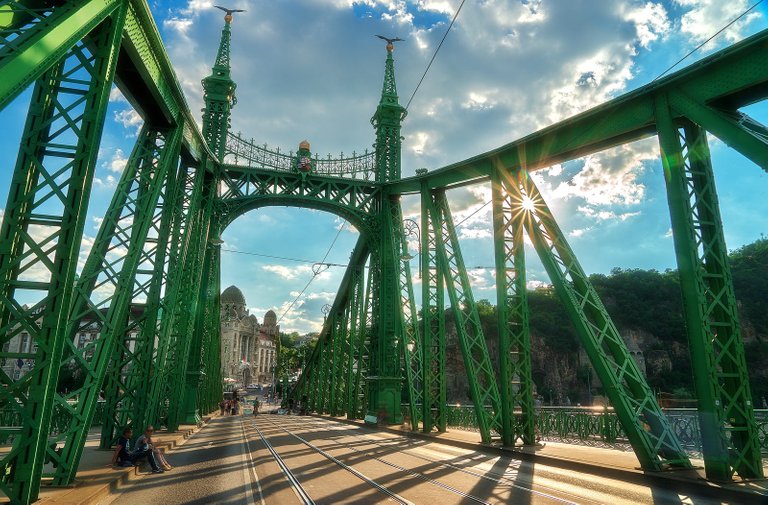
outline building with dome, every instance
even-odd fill
[[[269,310],[264,316],[263,323],[259,324],[256,316],[249,313],[244,295],[240,289],[233,285],[222,291],[220,300],[222,375],[226,378],[230,378],[246,386],[252,383],[265,384],[272,382],[272,372],[276,362],[276,343],[279,336],[279,328],[275,311]]]

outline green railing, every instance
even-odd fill
[[[536,424],[537,436],[547,440],[586,445],[600,445],[629,450],[630,446],[616,415],[611,408],[593,407],[542,407],[537,409]],[[688,453],[694,456],[701,456],[701,437],[696,409],[663,409],[678,438]],[[449,428],[478,431],[478,427],[474,407],[465,405],[449,405],[447,411],[447,424]],[[761,450],[764,458],[768,458],[768,409],[757,409],[755,414],[758,427]]]
[[[68,427],[72,415],[66,413],[64,407],[57,404],[54,409],[52,418],[50,435],[54,436],[65,431]],[[18,411],[6,407],[0,410],[0,427],[8,428],[21,426],[21,419]],[[99,426],[103,423],[105,410],[105,402],[100,400],[97,404],[93,419],[92,426]],[[0,445],[13,444],[13,435],[8,434],[4,434],[0,430]],[[68,405],[73,409],[77,404],[76,402],[72,402]]]
[[[239,166],[268,169],[280,171],[296,171],[296,155],[293,151],[281,152],[279,148],[272,150],[266,144],[261,146],[256,144],[253,139],[249,140],[243,138],[239,135],[228,131],[224,163]],[[375,157],[375,152],[366,150],[362,153],[353,152],[350,156],[340,152],[339,157],[332,157],[329,153],[326,158],[321,158],[316,154],[311,158],[312,172],[321,175],[368,180],[374,180],[376,172]]]

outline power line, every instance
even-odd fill
[[[476,214],[490,203],[491,203],[492,199],[482,204],[478,209],[477,209],[467,216],[454,226],[457,228],[465,222],[470,218]]]
[[[462,8],[466,0],[462,0],[462,1],[448,27],[439,44],[436,49],[419,82],[413,92],[405,107],[407,111],[415,95],[422,83],[445,40]]]
[[[301,297],[315,279],[321,273],[326,270],[315,269],[314,265],[328,265],[324,263],[331,251],[345,226],[345,222],[339,229],[335,237],[323,258],[322,262],[318,262],[313,264],[313,275],[305,286],[279,318],[276,324],[279,324],[285,316],[292,308]]]
[[[763,0],[759,0],[737,17],[731,21],[713,35],[699,45],[655,78],[650,82],[654,82],[663,76],[702,47],[720,34],[763,2]]]
[[[337,267],[347,267],[348,265],[343,264],[314,261],[306,259],[296,258],[253,252],[226,249],[222,248],[221,251],[224,252],[268,258],[272,259],[276,259],[295,262],[299,263],[312,264],[319,264],[321,263],[328,266]]]

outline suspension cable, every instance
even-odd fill
[[[280,317],[277,322],[278,325],[297,302],[315,279],[331,265],[324,263],[335,244],[347,223],[343,223],[325,254],[322,261],[313,264],[312,276],[308,282]],[[326,266],[326,269],[314,268],[314,265]]]
[[[445,40],[462,8],[466,0],[462,0],[462,1],[441,40],[434,52],[431,59],[428,64],[421,78],[408,101],[405,107],[406,112],[407,111],[414,97],[421,85],[437,55]]]
[[[650,82],[654,82],[663,76],[702,47],[720,34],[763,2],[763,0],[759,0],[734,19],[724,26],[718,31],[696,47],[675,63]]]

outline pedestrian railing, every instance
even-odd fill
[[[627,438],[614,411],[609,407],[555,407],[550,406],[537,408],[535,424],[538,436],[545,440],[584,445],[598,445],[624,450],[631,449]],[[676,435],[687,452],[694,457],[700,457],[702,448],[698,417],[696,409],[684,409],[663,409]],[[451,428],[475,431],[479,430],[474,408],[470,405],[448,405],[446,414],[447,426]],[[755,412],[761,449],[764,458],[768,458],[768,409],[757,409]]]
[[[50,435],[56,435],[66,431],[71,420],[71,414],[66,413],[63,405],[55,405],[52,417]],[[6,406],[0,409],[0,427],[7,428],[22,427],[21,417],[18,410]],[[98,401],[91,426],[99,426],[104,423],[105,401]],[[0,445],[7,445],[12,444],[16,435],[11,432],[5,432],[0,429]],[[70,408],[76,407],[76,402],[70,402]]]

